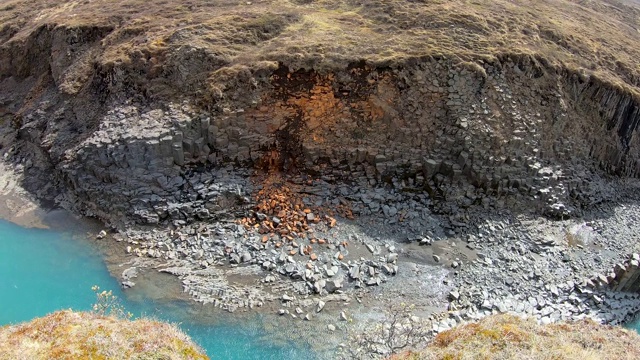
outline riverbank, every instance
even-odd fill
[[[72,309],[76,311],[90,311],[97,299],[91,289],[95,285],[112,292],[119,299],[118,306],[138,317],[157,319],[166,322],[175,323],[210,354],[230,359],[266,359],[300,358],[319,359],[330,358],[335,344],[328,344],[326,336],[320,341],[313,338],[322,329],[310,323],[305,326],[285,325],[276,314],[262,315],[254,313],[230,314],[209,306],[202,306],[190,300],[178,300],[182,294],[180,284],[176,284],[174,275],[140,272],[140,282],[135,288],[125,291],[121,289],[117,280],[106,267],[102,253],[94,242],[84,237],[81,225],[71,221],[64,222],[64,226],[47,229],[28,229],[0,220],[0,243],[3,250],[0,254],[0,271],[3,275],[0,285],[0,292],[6,296],[0,298],[0,324],[5,325],[21,323],[63,309]]]
[[[384,205],[402,211],[422,208],[411,195],[389,189],[363,190],[352,186],[348,194],[328,184],[315,190],[339,198],[333,191],[341,191],[343,197],[349,199],[354,221],[337,216],[334,228],[318,230],[311,224],[313,238],[328,240],[324,247],[315,246],[316,261],[285,241],[280,249],[272,238],[264,243],[262,235],[235,223],[195,223],[164,231],[142,232],[131,231],[121,235],[136,256],[154,259],[179,277],[185,289],[195,300],[231,311],[263,311],[281,314],[286,322],[319,322],[327,325],[327,331],[367,332],[383,320],[389,305],[413,304],[412,315],[419,320],[426,339],[457,325],[498,313],[510,313],[531,317],[543,324],[561,321],[575,321],[588,318],[604,324],[623,324],[635,318],[640,310],[640,297],[633,293],[617,293],[597,281],[598,275],[608,276],[616,264],[626,261],[628,252],[638,251],[638,228],[630,225],[640,214],[638,182],[633,179],[623,183],[614,180],[608,183],[616,195],[579,217],[565,220],[552,220],[523,211],[518,214],[506,208],[494,212],[486,211],[472,213],[476,221],[452,226],[451,217],[429,212],[400,223],[398,213],[363,215],[364,209],[371,209],[372,196],[377,196]],[[314,275],[330,280],[341,279],[342,287],[333,289],[332,293],[317,286]],[[385,282],[366,282],[375,277],[385,277]],[[428,230],[423,233],[411,233],[411,228]],[[357,342],[352,338],[348,348],[357,348]],[[182,255],[180,259],[171,259],[176,250]],[[397,265],[395,275],[385,269]],[[225,272],[234,282],[227,282],[222,276]],[[309,196],[310,191],[301,189],[300,193]],[[213,266],[217,271],[202,271]]]

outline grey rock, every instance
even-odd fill
[[[245,252],[242,254],[241,261],[244,263],[250,262],[252,259],[252,257],[250,253],[249,252]]]
[[[129,280],[137,277],[138,275],[138,270],[136,267],[132,267],[124,270],[122,274],[122,278],[125,280]]]
[[[325,289],[330,293],[334,293],[335,292],[343,287],[343,282],[342,278],[333,278],[331,279],[326,281]]]
[[[326,280],[322,279],[317,281],[316,281],[313,286],[316,293],[321,293],[325,288],[326,284]]]
[[[376,255],[376,250],[374,246],[370,244],[366,243],[368,244],[365,244],[365,246],[369,251],[370,252],[375,255]]]
[[[349,272],[349,276],[353,279],[359,279],[360,277],[360,267],[357,265],[353,265],[355,266],[352,266]]]

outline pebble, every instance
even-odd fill
[[[340,314],[340,320],[343,321],[348,321],[348,318],[345,312],[343,311],[341,311]]]

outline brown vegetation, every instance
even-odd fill
[[[395,356],[394,360],[407,359],[514,359],[574,359],[578,360],[603,359],[640,359],[640,336],[635,332],[617,327],[601,325],[589,320],[573,323],[539,325],[533,320],[523,320],[517,317],[508,315],[489,316],[478,323],[467,324],[439,334],[425,350],[418,352],[410,352]]]
[[[0,327],[0,359],[7,359],[150,359],[184,359],[203,360],[208,358],[188,337],[174,326],[147,319],[130,321],[111,316],[105,316],[94,313],[74,312],[68,310],[58,312],[22,324]]]
[[[286,1],[264,0],[215,0],[146,1],[136,0],[46,1],[6,0],[0,3],[0,44],[19,43],[42,29],[76,29],[66,34],[69,45],[79,36],[95,40],[91,45],[75,48],[67,54],[69,64],[74,63],[58,80],[63,90],[74,93],[88,80],[91,68],[107,70],[124,65],[147,80],[158,79],[149,92],[168,93],[172,89],[164,81],[203,96],[223,91],[230,78],[242,78],[242,72],[273,68],[275,62],[280,62],[293,68],[342,68],[358,60],[383,65],[423,56],[446,57],[462,61],[476,61],[511,54],[527,54],[549,64],[594,74],[613,83],[630,88],[635,92],[640,84],[640,66],[636,61],[640,56],[640,10],[630,2],[615,0],[390,0],[290,0]],[[0,65],[0,77],[22,67],[17,73],[30,74],[32,63],[24,62]]]

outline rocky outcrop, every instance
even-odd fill
[[[134,50],[126,48],[144,29],[122,25],[116,17],[78,24],[54,17],[37,25],[7,29],[0,51],[0,105],[5,123],[15,131],[15,139],[3,140],[14,162],[28,164],[28,188],[37,194],[112,223],[134,222],[151,224],[209,218],[224,205],[242,206],[242,197],[252,191],[246,181],[227,179],[211,170],[231,166],[241,179],[247,171],[266,168],[321,176],[325,179],[369,186],[390,185],[427,192],[438,211],[455,215],[469,206],[526,208],[562,218],[613,196],[603,177],[613,174],[625,177],[638,177],[640,150],[635,132],[640,118],[639,101],[632,82],[620,85],[608,77],[564,66],[541,54],[502,53],[489,57],[479,54],[462,58],[440,55],[409,56],[391,61],[353,59],[331,66],[305,66],[289,57],[261,59],[248,63],[231,63],[229,58],[195,45],[167,46],[166,41],[177,41],[182,31],[166,39],[148,39]],[[268,17],[274,28],[250,28],[276,31],[260,38],[265,41],[279,35],[287,23],[301,20],[297,16]],[[210,184],[193,183],[194,173],[213,173]]]
[[[614,291],[634,293],[640,293],[640,255],[634,252],[627,261],[617,264],[608,275],[597,274],[589,281],[596,286],[607,287]]]
[[[207,111],[189,104],[122,102],[112,99],[93,112],[93,125],[80,129],[67,117],[85,109],[87,102],[75,103],[49,92],[57,101],[53,105],[43,96],[31,107],[20,108],[17,159],[50,169],[41,180],[56,179],[64,201],[82,212],[114,222],[128,220],[144,223],[193,219],[195,214],[215,213],[215,208],[202,203],[226,201],[230,193],[245,194],[251,189],[235,186],[210,189],[204,184],[190,184],[188,175],[230,165],[253,169],[267,168],[321,174],[325,179],[368,185],[391,184],[423,190],[448,213],[474,205],[494,207],[498,197],[507,196],[509,205],[528,203],[553,216],[565,216],[611,197],[611,190],[599,179],[607,173],[638,176],[638,145],[634,133],[640,115],[635,97],[603,82],[557,71],[530,57],[506,57],[495,62],[457,63],[444,59],[423,59],[392,68],[377,68],[361,63],[327,74],[290,69],[282,65],[267,79],[251,79],[257,86],[242,100],[220,102],[221,111]],[[188,189],[205,186],[207,195],[189,199]]]

